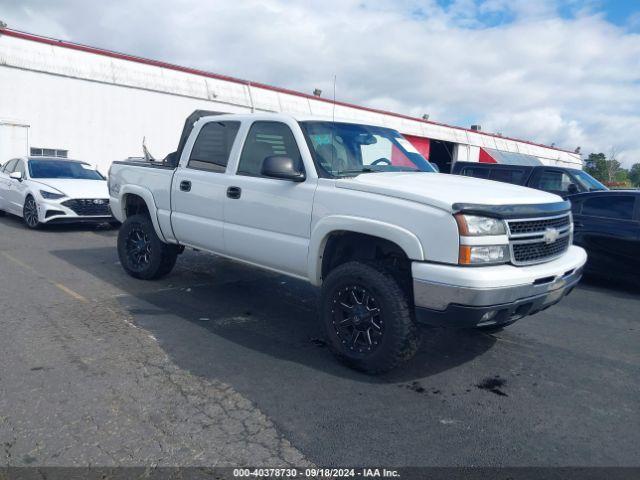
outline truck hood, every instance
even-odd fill
[[[356,177],[336,180],[336,187],[378,194],[408,200],[433,206],[448,211],[453,211],[453,204],[504,205],[525,205],[552,203],[563,201],[559,196],[541,191],[511,184],[450,174],[411,172],[380,172],[361,174]]]
[[[70,198],[86,198],[93,199],[100,198],[104,199],[109,198],[107,183],[105,180],[62,179],[32,179],[33,185],[42,190],[54,189],[64,194]]]

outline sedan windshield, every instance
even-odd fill
[[[609,190],[604,185],[599,182],[594,178],[587,173],[583,171],[578,170],[574,172],[577,181],[588,191],[598,191]]]
[[[90,180],[104,180],[101,174],[90,165],[82,162],[58,160],[29,160],[28,164],[29,168],[29,173],[31,178],[79,179]]]
[[[431,165],[415,148],[412,144],[396,131],[386,128],[345,123],[313,121],[300,122],[301,127],[305,133],[316,164],[328,175],[335,177],[352,176],[363,173],[401,171],[432,172],[436,171]]]

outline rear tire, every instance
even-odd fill
[[[176,262],[179,246],[163,243],[157,235],[151,219],[146,215],[134,215],[126,219],[119,231],[118,238],[118,252],[121,264],[125,271],[131,276],[138,279],[151,280],[158,279],[168,274],[173,268]]]
[[[39,222],[37,205],[33,196],[29,195],[25,198],[25,203],[23,207],[23,220],[26,226],[30,229],[34,230],[40,228],[42,224]]]
[[[339,266],[330,272],[323,284],[321,294],[321,318],[328,340],[328,344],[333,353],[344,363],[350,367],[371,374],[380,374],[388,371],[414,356],[417,350],[419,337],[417,327],[412,316],[410,303],[407,295],[392,274],[379,265],[361,263],[353,261]]]

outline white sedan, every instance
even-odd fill
[[[104,222],[117,223],[110,212],[108,188],[106,180],[94,167],[84,162],[59,158],[39,157],[25,157],[8,161],[0,170],[0,215],[6,212],[22,217],[28,227],[34,229],[47,223]]]

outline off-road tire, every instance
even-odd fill
[[[173,269],[177,258],[179,247],[162,242],[156,233],[151,219],[147,215],[137,214],[126,219],[119,231],[117,245],[120,262],[125,271],[132,277],[147,280],[156,280],[166,275]],[[131,251],[134,238],[142,237],[140,243],[145,245],[144,261],[136,262],[139,257]]]
[[[411,304],[407,292],[402,289],[392,273],[379,264],[353,261],[341,265],[332,270],[323,282],[320,301],[320,314],[327,338],[327,344],[336,357],[351,368],[371,374],[380,374],[391,370],[415,355],[419,342],[419,332],[412,314]],[[353,343],[346,342],[345,331],[338,326],[341,322],[335,318],[350,316],[343,308],[341,313],[336,309],[345,302],[338,301],[344,293],[355,288],[361,288],[363,293],[369,292],[380,312],[376,321],[382,324],[383,329],[376,346],[362,347],[374,349],[367,352],[353,351]],[[372,335],[368,335],[370,341]]]

